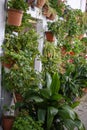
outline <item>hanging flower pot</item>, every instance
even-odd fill
[[[55,38],[52,32],[47,31],[46,33],[45,31],[47,41],[54,42],[55,40]]]
[[[22,21],[23,11],[14,9],[8,9],[8,17],[7,22],[9,25],[20,26]]]
[[[47,16],[47,19],[52,20],[54,20],[56,18],[56,14],[52,13],[51,14],[48,18]]]
[[[3,116],[2,120],[2,124],[3,130],[12,130],[12,128],[14,121],[14,117],[12,116]]]
[[[34,8],[35,3],[34,5],[35,0],[27,0],[28,6],[32,6],[30,7]]]
[[[14,102],[22,102],[23,100],[23,98],[21,94],[17,92],[15,92],[14,95]]]
[[[46,0],[37,0],[37,4],[35,5],[39,8],[42,8],[46,2]]]
[[[82,34],[78,36],[79,40],[81,40],[84,36],[84,34]]]
[[[49,6],[46,4],[45,4],[42,9],[42,14],[47,17],[50,17],[51,13]]]
[[[3,66],[9,69],[14,65],[15,61],[11,60],[13,59],[8,59],[8,61],[2,61],[2,66]]]

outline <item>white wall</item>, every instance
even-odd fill
[[[72,8],[77,9],[75,8],[80,9],[81,9],[84,13],[85,9],[86,0],[67,0],[67,4],[71,6]]]
[[[5,12],[4,7],[5,0],[0,0],[0,56],[2,52],[1,46],[3,42],[4,38],[5,24],[5,18],[6,20],[5,16]],[[1,62],[0,64],[0,99],[1,97]]]

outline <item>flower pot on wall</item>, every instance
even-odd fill
[[[35,5],[39,8],[42,8],[46,2],[46,0],[37,0],[37,4]]]
[[[50,17],[51,13],[49,8],[48,5],[45,4],[42,9],[42,14],[47,17]]]
[[[50,13],[52,14],[48,17],[47,18],[47,19],[52,20],[54,20],[56,18],[56,14]]]
[[[3,116],[2,121],[2,126],[3,130],[12,130],[12,128],[14,121],[14,116]]]
[[[16,92],[14,94],[14,102],[22,102],[23,100],[23,98],[21,94]]]
[[[28,6],[34,7],[34,4],[35,0],[27,0]]]
[[[47,31],[46,33],[45,31],[47,41],[54,42],[55,40],[55,38],[52,32]]]
[[[1,64],[2,63],[2,66],[3,66],[9,69],[14,65],[15,61],[12,59],[11,58],[4,54],[3,58],[6,60],[2,60]],[[5,59],[6,58],[6,59]]]
[[[15,62],[14,61],[9,59],[8,62],[4,62],[3,60],[2,65],[3,66],[9,69],[13,66]]]
[[[20,26],[22,21],[23,11],[14,9],[8,9],[8,17],[7,22],[9,25]]]
[[[80,41],[84,36],[84,34],[80,34],[82,35],[78,35],[80,36],[78,37]]]

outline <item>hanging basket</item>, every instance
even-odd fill
[[[7,22],[9,25],[20,26],[22,21],[23,11],[14,9],[8,9],[8,17]]]

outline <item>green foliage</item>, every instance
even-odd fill
[[[22,10],[26,12],[28,9],[28,4],[23,0],[17,0],[19,1],[15,0],[9,0],[8,3],[8,7],[14,9]]]
[[[53,43],[52,43],[46,41],[44,45],[43,54],[43,56],[41,56],[42,66],[43,64],[42,70],[45,75],[45,72],[50,72],[48,73],[53,74],[58,71],[59,71],[60,65],[62,61],[61,56],[60,49]]]
[[[77,97],[82,95],[82,88],[86,86],[87,84],[87,76],[86,72],[87,74],[86,63],[84,62],[80,62],[83,60],[81,59],[77,59],[76,57],[76,61],[75,59],[74,64],[67,63],[66,68],[66,72],[60,76],[61,78],[60,77],[61,86],[61,90],[64,96],[65,96],[71,100],[71,102]]]
[[[16,117],[15,121],[14,122],[12,130],[25,130],[23,129],[28,130],[43,130],[42,125],[42,123],[38,121],[35,121],[31,118],[33,117],[27,116],[23,115],[25,116],[20,116]]]
[[[65,7],[65,3],[59,0],[54,0],[56,1],[50,0],[49,0],[50,6],[54,9],[56,10],[57,14],[57,15],[61,17],[63,15]]]
[[[76,126],[78,129],[79,130],[85,130],[84,126],[83,125],[79,119],[77,115],[73,110],[72,108],[67,105],[67,101],[66,103],[65,100],[63,96],[59,93],[60,87],[60,79],[58,74],[57,73],[53,75],[53,78],[51,78],[51,77],[47,72],[46,79],[46,83],[44,87],[44,88],[38,90],[38,91],[31,89],[26,93],[26,100],[28,104],[31,101],[33,105],[34,111],[34,113],[36,113],[35,117],[39,119],[37,120],[43,121],[44,125],[44,129],[47,130],[55,129],[56,130],[60,129],[63,130],[65,126],[67,129],[68,130],[73,130]],[[79,122],[79,127],[78,125]]]
[[[82,17],[83,15],[81,10],[79,9],[73,9],[75,10],[71,9],[68,9],[67,12],[64,17],[66,20],[65,24],[66,22],[66,31],[68,34],[68,35],[72,37],[77,35],[82,34],[84,33],[84,29],[82,21]]]
[[[38,45],[37,39],[38,39],[37,35],[33,29],[29,31],[22,34],[15,35],[13,34],[11,35],[7,34],[6,37],[5,42],[2,47],[3,47],[4,53],[5,54],[1,56],[1,61],[4,61],[6,63],[8,61],[8,57],[14,61],[14,63],[11,68],[9,73],[4,73],[3,78],[4,85],[6,89],[11,91],[15,90],[20,91],[26,91],[26,88],[27,90],[29,86],[33,86],[33,85],[37,86],[38,85],[40,81],[41,75],[36,72],[34,68],[34,61],[37,56],[39,56]],[[13,82],[10,82],[11,81]]]

